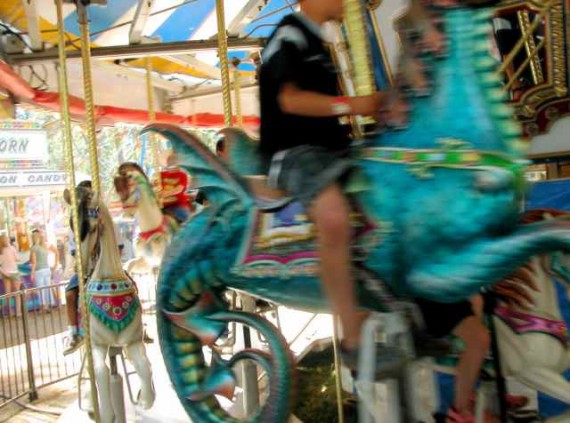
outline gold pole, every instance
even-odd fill
[[[497,71],[498,74],[501,74],[505,72],[507,68],[513,61],[515,57],[534,32],[539,25],[541,24],[543,16],[551,9],[554,4],[554,0],[549,0],[543,7],[535,17],[531,25],[526,28],[526,32],[517,42],[513,48],[508,54],[505,58],[500,66]]]
[[[530,62],[531,66],[531,71],[533,79],[534,84],[537,85],[543,82],[544,78],[542,70],[538,56],[534,55]],[[528,28],[530,25],[529,12],[518,10],[517,13],[517,17],[522,34],[522,35],[527,38]],[[531,56],[532,52],[536,49],[536,44],[532,34],[529,34],[527,40],[524,45],[526,50],[527,56]]]
[[[56,5],[58,29],[59,73],[60,96],[62,108],[61,113],[63,125],[64,145],[64,152],[66,159],[67,172],[69,176],[69,182],[71,198],[72,222],[75,229],[75,233],[78,234],[79,222],[77,196],[75,188],[76,184],[74,160],[72,140],[71,123],[69,113],[69,92],[67,82],[67,75],[64,26],[62,0],[56,0]],[[99,423],[100,419],[98,397],[93,362],[90,338],[89,311],[85,290],[81,248],[76,248],[76,269],[79,282],[79,291],[81,308],[83,317],[82,322],[85,334],[85,338],[84,342],[87,358],[92,400],[94,411],[95,421]]]
[[[235,106],[235,113],[237,121],[237,126],[243,129],[243,116],[242,112],[241,89],[240,82],[239,77],[240,79],[238,67],[240,63],[240,59],[234,58],[232,61],[232,65],[234,66],[233,73],[234,96]]]
[[[336,393],[337,403],[338,423],[344,423],[343,399],[342,388],[341,368],[340,353],[340,340],[338,332],[339,321],[338,320],[338,316],[333,315],[333,343],[334,363],[335,373]]]
[[[389,86],[394,86],[394,76],[392,68],[390,63],[388,54],[385,46],[383,37],[381,32],[376,14],[373,7],[369,7],[367,12],[371,17],[374,32],[378,41],[379,46],[380,50],[385,66],[386,73],[388,80]],[[379,5],[374,6],[378,7]]]
[[[373,94],[376,90],[374,76],[371,64],[371,59],[369,41],[366,33],[365,18],[366,10],[361,0],[344,0],[344,10],[345,20],[344,24],[346,29],[347,37],[349,41],[350,51],[352,57],[355,89],[357,95],[368,95]]]
[[[156,119],[156,114],[154,106],[154,92],[152,84],[152,64],[151,59],[147,57],[145,60],[146,68],[146,85],[147,91],[148,111],[149,119],[152,124]]]
[[[345,19],[344,24],[350,49],[350,54],[352,58],[352,76],[355,92],[357,96],[373,94],[377,90],[372,67],[371,52],[366,30],[365,15],[367,12],[362,0],[344,0],[344,11]],[[374,125],[375,121],[371,116],[356,116],[356,122],[361,125],[358,132],[363,133],[367,132],[367,127]]]
[[[153,168],[154,178],[157,184],[157,190],[159,202],[162,206],[162,189],[160,169],[159,156],[158,139],[151,134],[150,133],[148,141],[150,144],[153,157]],[[156,116],[154,100],[154,89],[152,85],[152,65],[151,58],[147,57],[145,61],[146,65],[146,81],[147,95],[149,119],[150,123],[154,123],[156,120]]]
[[[508,91],[521,74],[526,68],[531,60],[536,57],[539,51],[544,47],[545,43],[545,39],[542,39],[535,47],[535,49],[529,53],[529,55],[523,62],[505,85],[503,88],[504,91]]]
[[[81,51],[86,114],[87,133],[88,139],[93,190],[102,196],[98,159],[95,114],[95,107],[93,97],[93,93],[91,69],[91,54],[88,13],[87,8],[80,0],[77,3],[78,18],[81,30]]]
[[[218,52],[220,63],[220,67],[223,93],[224,125],[227,127],[231,126],[232,122],[231,90],[229,72],[228,56],[227,37],[225,23],[224,4],[224,0],[216,0],[216,8],[218,31]]]

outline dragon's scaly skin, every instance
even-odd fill
[[[570,224],[560,219],[518,227],[516,222],[519,202],[524,189],[523,174],[525,163],[520,152],[519,129],[512,119],[512,111],[504,105],[505,98],[491,57],[487,40],[491,15],[484,11],[459,10],[447,12],[445,20],[450,46],[448,58],[434,62],[435,91],[430,97],[411,100],[410,127],[403,131],[384,134],[359,150],[359,166],[370,188],[355,195],[355,202],[374,224],[381,237],[375,241],[368,239],[360,271],[380,277],[395,293],[418,295],[441,301],[461,300],[508,275],[535,254],[570,249]],[[219,407],[212,393],[231,392],[233,380],[228,368],[236,359],[253,358],[267,369],[271,381],[269,398],[258,414],[250,417],[249,421],[286,422],[291,404],[292,361],[283,340],[269,324],[257,317],[225,310],[219,296],[225,287],[243,290],[294,307],[315,310],[324,309],[326,305],[317,277],[301,273],[279,273],[269,276],[257,273],[246,276],[239,267],[258,212],[254,201],[241,177],[221,162],[195,138],[181,129],[167,125],[153,125],[147,129],[163,134],[171,141],[181,163],[205,191],[212,205],[188,222],[174,238],[165,258],[159,280],[158,305],[159,334],[165,361],[177,392],[191,418],[197,423],[234,421]],[[208,370],[203,360],[202,346],[214,342],[229,321],[243,322],[262,332],[269,342],[272,355],[251,351],[240,353],[228,362],[216,358]],[[377,309],[387,306],[374,299],[367,285],[360,288],[363,305]],[[257,168],[252,148],[242,144],[241,154],[250,154],[244,161],[248,166],[231,166],[240,171]]]

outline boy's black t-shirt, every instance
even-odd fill
[[[341,125],[337,117],[307,117],[283,113],[278,102],[278,94],[285,83],[294,83],[299,89],[334,96],[341,95],[339,88],[337,70],[331,56],[320,35],[318,26],[300,14],[293,14],[285,17],[270,38],[262,54],[263,63],[259,74],[261,117],[260,140],[260,151],[267,160],[278,151],[306,144],[326,147],[332,150],[346,149],[350,144],[349,128]]]

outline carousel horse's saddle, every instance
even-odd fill
[[[282,208],[292,202],[293,198],[289,196],[285,191],[273,188],[268,183],[268,178],[264,175],[252,175],[244,177],[250,190],[253,194],[256,200],[257,205],[262,212],[274,212]]]

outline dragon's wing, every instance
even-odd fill
[[[224,128],[219,133],[225,141],[226,155],[233,170],[242,175],[258,175],[263,173],[260,158],[257,152],[259,141],[252,138],[242,130],[237,128]]]

